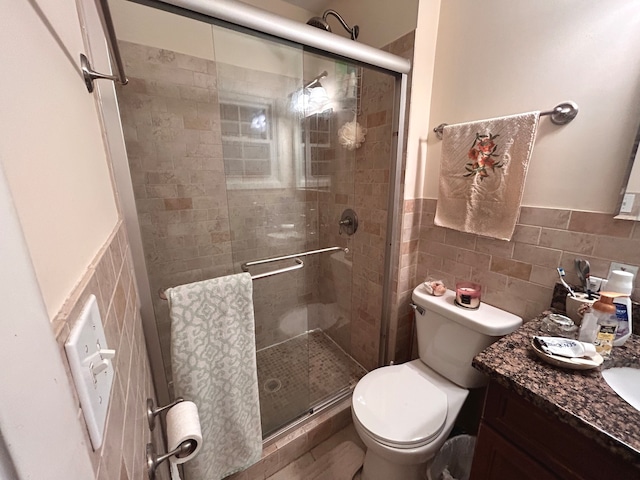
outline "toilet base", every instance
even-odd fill
[[[427,478],[426,473],[428,462],[413,464],[409,464],[405,465],[391,462],[376,454],[372,449],[368,448],[365,457],[361,476],[361,480],[424,480]]]

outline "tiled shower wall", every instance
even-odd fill
[[[364,67],[360,84],[361,102],[357,121],[368,130],[363,146],[355,151],[355,158],[341,148],[337,150],[331,177],[331,191],[320,194],[320,232],[322,244],[348,247],[351,251],[346,260],[352,271],[352,285],[350,289],[331,278],[332,270],[338,262],[335,258],[322,259],[322,280],[330,284],[321,289],[325,299],[331,302],[331,295],[337,295],[339,304],[341,295],[351,295],[351,314],[352,322],[347,337],[351,346],[350,354],[369,370],[378,366],[380,331],[382,327],[382,310],[385,244],[387,233],[388,201],[393,152],[392,148],[395,89],[395,78]],[[342,210],[352,208],[358,214],[359,225],[357,233],[351,237],[339,235],[337,226]],[[412,32],[387,45],[384,50],[411,59],[413,52],[414,34]],[[344,338],[339,331],[335,337],[340,345]],[[395,324],[392,320],[392,336],[395,340]],[[343,123],[351,118],[339,118]]]
[[[409,305],[411,290],[429,276],[442,279],[450,289],[460,280],[471,280],[483,286],[482,301],[521,316],[526,322],[550,306],[554,285],[558,281],[557,266],[564,267],[569,284],[579,285],[574,266],[574,258],[583,258],[590,262],[591,274],[606,278],[612,261],[636,266],[640,265],[640,223],[623,220],[614,220],[613,214],[595,213],[558,209],[522,207],[512,241],[503,241],[463,233],[435,226],[433,222],[437,201],[430,199],[405,200],[400,282],[403,293],[399,299],[402,325],[411,325],[412,315]],[[409,357],[409,345],[398,345],[396,352],[401,359]],[[640,299],[640,289],[637,283],[631,297],[635,300]]]
[[[239,271],[239,264],[245,261],[326,246],[350,246],[353,277],[352,290],[342,296],[351,298],[351,324],[342,332],[328,330],[343,348],[369,369],[377,366],[381,317],[387,211],[389,189],[394,89],[394,79],[374,71],[364,70],[361,87],[361,113],[357,119],[368,131],[365,145],[354,153],[336,147],[330,190],[297,190],[292,198],[290,191],[274,189],[232,189],[225,183],[220,124],[219,99],[220,94],[247,94],[259,97],[287,98],[297,85],[292,79],[221,64],[168,51],[121,41],[121,50],[130,79],[129,85],[118,90],[126,141],[151,284],[154,292],[167,287]],[[332,301],[337,291],[319,286],[314,269],[322,268],[325,279],[333,278],[329,255],[319,258],[307,257],[303,271],[254,282],[256,315],[260,317],[257,334],[258,349],[298,333],[296,325],[324,326],[320,318],[302,306],[310,303],[318,305]],[[357,211],[360,222],[359,232],[350,239],[338,235],[337,226],[340,213],[348,206]],[[169,326],[166,303],[154,294],[163,351],[168,352]],[[391,44],[387,50],[411,58],[413,33]],[[279,225],[295,225],[293,238],[282,241]],[[352,118],[338,117],[336,113],[334,127]]]
[[[166,367],[168,367],[169,339],[168,304],[154,293],[169,287],[241,271],[239,265],[244,262],[314,248],[318,238],[306,234],[317,227],[315,212],[315,196],[301,191],[291,192],[294,187],[261,189],[247,188],[228,188],[224,170],[219,103],[221,91],[226,95],[240,94],[266,98],[286,98],[296,85],[291,78],[216,63],[208,60],[126,42],[119,42],[130,81],[126,87],[117,89],[146,258]],[[306,325],[306,312],[302,307],[314,290],[309,278],[313,278],[313,261],[306,263],[305,269],[271,279],[262,279],[254,283],[254,306],[257,318],[257,347],[261,348],[306,330],[296,325]],[[281,231],[281,225],[295,225],[294,231]]]
[[[129,480],[146,478],[145,445],[152,439],[145,415],[146,399],[155,397],[138,305],[136,286],[133,277],[133,267],[125,228],[120,221],[112,234],[90,265],[85,275],[52,322],[73,391],[75,391],[63,346],[90,295],[95,294],[109,348],[117,350],[114,362],[115,372],[102,447],[97,452],[92,450],[88,432],[85,437],[97,480]],[[154,442],[158,451],[164,451],[160,429],[155,429]],[[84,422],[78,399],[76,395],[79,421]],[[165,478],[166,470],[160,469],[160,479]]]

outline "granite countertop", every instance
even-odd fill
[[[494,380],[575,429],[640,468],[640,413],[618,396],[603,379],[600,370],[618,366],[634,366],[640,369],[640,336],[633,334],[622,347],[614,347],[611,357],[600,368],[589,370],[573,370],[557,367],[547,363],[537,357],[531,345],[531,338],[535,335],[546,335],[539,330],[541,324],[539,318],[526,323],[518,330],[495,343],[474,358],[473,366]]]

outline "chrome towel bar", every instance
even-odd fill
[[[247,262],[242,264],[241,267],[244,272],[248,272],[248,267],[290,259],[297,259],[295,258],[306,256],[323,253],[342,250],[348,252],[348,248],[336,247],[331,247],[304,252],[281,256],[273,257]]]
[[[348,253],[349,249],[336,246],[304,252],[269,258],[251,261],[241,264],[241,268],[243,272],[248,272],[250,267],[279,261],[293,259],[296,263],[296,265],[291,266],[253,275],[251,275],[251,279],[255,280],[295,270],[300,269],[304,267],[304,262],[299,257],[307,256],[317,254],[336,251],[344,251]],[[159,297],[163,300],[167,300],[167,297],[163,288],[158,291]]]
[[[116,36],[107,0],[95,0],[97,12],[105,32],[108,46],[110,53],[110,57],[114,60],[116,68],[116,75],[104,74],[94,71],[88,59],[84,54],[80,54],[81,69],[87,90],[91,94],[94,89],[93,81],[96,79],[106,79],[118,82],[122,85],[126,85],[128,81],[125,74],[121,56],[118,48]]]
[[[295,270],[300,269],[304,267],[304,262],[298,258],[294,258],[296,265],[291,266],[278,269],[262,273],[261,274],[251,275],[251,279],[254,280],[263,278]],[[249,269],[245,270],[243,266],[243,271],[247,272]]]
[[[577,116],[579,109],[578,105],[574,102],[568,101],[569,102],[564,102],[556,106],[553,110],[542,111],[539,116],[550,116],[551,122],[557,125],[564,125],[569,123]],[[443,123],[433,129],[438,139],[442,141],[443,135],[443,128],[449,124]]]

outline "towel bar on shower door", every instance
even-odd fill
[[[251,275],[251,279],[255,280],[279,274],[303,268],[305,263],[299,258],[293,258],[297,265],[286,267],[258,274]],[[165,292],[166,288],[162,288],[158,290],[159,297],[163,300],[168,300]],[[244,272],[248,272],[248,268],[243,263],[242,268]]]
[[[292,259],[296,259],[299,257],[306,256],[323,253],[334,251],[343,251],[348,252],[348,248],[336,247],[330,247],[298,253],[286,255],[275,257],[271,257],[264,259],[256,260],[244,263],[241,266],[242,270],[246,272],[248,271],[248,267],[263,264],[270,263],[283,260]]]
[[[349,252],[348,248],[344,248],[336,246],[287,255],[251,261],[241,264],[241,268],[244,272],[248,272],[249,267],[264,264],[285,260],[292,259],[297,263],[295,265],[274,270],[258,274],[251,275],[251,279],[255,280],[295,270],[299,269],[304,267],[304,262],[299,257],[335,251],[342,251]],[[158,293],[160,298],[166,301],[167,299],[164,289],[160,289]]]
[[[258,274],[251,275],[251,279],[254,280],[263,278],[283,273],[299,269],[304,267],[304,262],[298,258],[294,258],[296,265],[291,266],[278,269]],[[248,267],[245,267],[246,264],[242,264],[242,268],[244,272],[248,272]]]

